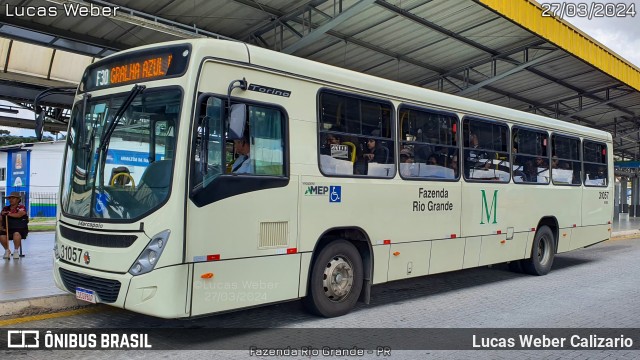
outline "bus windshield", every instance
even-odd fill
[[[124,101],[133,92],[80,101],[74,106],[67,140],[61,200],[62,210],[66,215],[84,218],[131,220],[141,217],[162,204],[169,195],[174,158],[175,138],[180,109],[181,91],[177,89],[146,90],[136,95],[128,106]],[[109,124],[114,121],[112,131],[108,130]],[[115,114],[119,111],[123,114],[116,119]]]

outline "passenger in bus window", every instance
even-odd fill
[[[250,144],[249,133],[246,129],[244,132],[243,138],[239,140],[234,140],[234,147],[236,152],[240,154],[240,155],[232,165],[232,172],[238,174],[253,173],[253,169],[250,158]]]
[[[445,147],[438,147],[440,148],[436,148],[435,156],[436,158],[437,164],[447,168],[450,162],[449,149]]]
[[[558,160],[557,156],[553,156],[552,158],[551,167],[553,169],[557,169],[558,167],[559,160]]]
[[[477,161],[480,160],[485,159],[489,159],[489,156],[487,152],[479,150],[474,150],[479,148],[479,142],[478,137],[475,133],[471,133],[470,136],[469,141],[469,145],[472,150],[470,151],[469,152],[469,160]]]
[[[411,150],[407,148],[403,148],[400,152],[400,162],[403,163],[414,163],[414,158],[413,154]]]
[[[400,152],[400,172],[403,177],[413,177],[418,175],[415,172],[414,159],[414,155],[410,148],[403,148]]]
[[[548,169],[548,167],[546,162],[543,158],[539,157],[537,157],[535,161],[536,165],[537,169],[538,167],[538,172],[544,171],[544,170]]]
[[[538,177],[547,170],[548,170],[548,166],[545,160],[541,157],[537,157],[533,162],[529,161],[525,166],[525,171],[527,178],[527,182],[547,182]]]
[[[488,153],[488,152],[483,150],[479,150],[479,142],[478,137],[475,133],[471,133],[469,139],[469,145],[472,149],[467,152],[466,163],[469,165],[464,165],[468,168],[480,168],[489,169],[491,165],[493,156]]]
[[[372,138],[367,139],[366,148],[363,156],[367,162],[372,163],[378,163],[382,164],[387,163],[387,158],[388,150],[381,146],[376,139]],[[372,131],[372,136],[379,136],[379,131],[377,130]]]
[[[454,170],[454,177],[457,178],[458,176],[458,156],[459,155],[455,154],[451,156],[451,160],[448,167]]]
[[[341,143],[341,141],[339,137],[333,134],[327,134],[325,138],[325,142],[323,144],[321,148],[321,154],[326,155],[331,155],[331,145],[335,144],[337,145]]]

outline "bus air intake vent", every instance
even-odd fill
[[[138,237],[135,235],[125,235],[103,234],[90,233],[73,229],[60,225],[60,232],[62,237],[69,240],[77,243],[99,247],[116,248],[126,248],[132,245]]]
[[[79,287],[95,291],[100,302],[108,303],[112,303],[116,301],[120,290],[121,284],[119,281],[106,279],[80,274],[61,268],[60,269],[60,275],[63,282],[68,291],[75,293],[77,287]]]
[[[289,230],[288,229],[288,222],[260,222],[260,230],[259,249],[287,247],[288,243]]]

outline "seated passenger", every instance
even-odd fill
[[[410,149],[406,148],[403,148],[400,152],[400,162],[403,163],[414,163],[414,157],[413,153]]]
[[[378,140],[370,137],[367,141],[366,150],[365,148],[363,156],[367,163],[379,163],[383,164],[387,162],[386,161],[387,154],[384,148],[378,144]],[[372,131],[372,135],[377,136],[373,134],[376,134],[377,130]]]
[[[240,174],[253,173],[253,168],[252,163],[250,157],[250,144],[249,133],[246,129],[242,139],[238,140],[234,140],[234,147],[236,152],[240,154],[240,155],[232,165],[232,173]]]
[[[411,177],[417,175],[413,173],[414,161],[414,156],[412,151],[408,148],[403,148],[400,152],[400,172],[403,177]]]
[[[2,218],[2,235],[0,235],[0,242],[5,250],[3,257],[5,259],[9,259],[11,255],[8,242],[9,240],[13,240],[14,246],[13,259],[20,259],[19,252],[20,254],[21,241],[27,237],[28,233],[28,219],[27,210],[25,206],[21,204],[21,196],[19,192],[13,192],[5,198],[9,200],[10,205],[3,207],[1,212]]]
[[[449,165],[449,168],[453,169],[455,178],[459,177],[458,176],[458,156],[459,155],[456,154],[452,155]]]

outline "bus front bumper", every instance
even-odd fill
[[[189,316],[189,304],[187,300],[188,276],[189,272],[188,265],[182,264],[160,268],[142,275],[134,276],[128,273],[121,274],[94,270],[69,264],[54,257],[54,264],[53,273],[56,286],[62,290],[75,294],[77,287],[93,291],[97,303],[101,303],[148,315],[169,319],[187,317]]]

